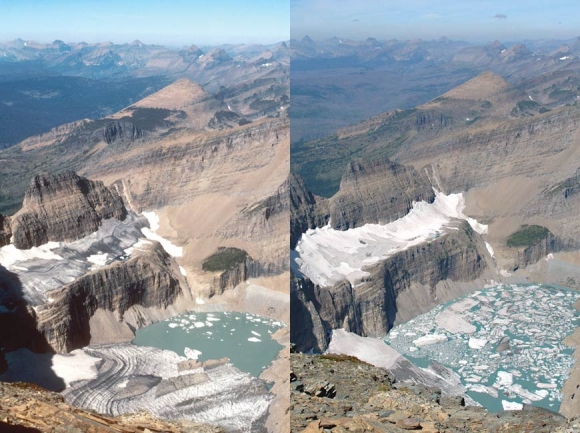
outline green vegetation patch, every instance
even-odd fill
[[[545,227],[537,225],[522,225],[517,231],[510,235],[507,241],[507,247],[526,247],[530,246],[535,245],[546,238],[551,234],[549,230]]]
[[[557,89],[550,92],[549,97],[552,99],[558,99],[558,100],[570,98],[575,96],[576,95],[574,91],[563,89]]]
[[[202,264],[202,270],[211,272],[222,271],[233,269],[239,265],[239,264],[244,263],[249,256],[247,252],[241,249],[230,247],[220,247],[217,252],[207,257]]]
[[[175,123],[166,119],[172,114],[176,114],[178,118],[182,119],[186,117],[186,113],[180,110],[172,110],[161,108],[137,107],[131,107],[127,109],[132,111],[132,117],[123,117],[120,121],[128,121],[134,124],[137,128],[148,131],[153,131],[160,127],[168,127],[173,125]]]
[[[539,105],[537,102],[530,100],[522,100],[524,101],[519,101],[516,106],[518,110],[523,111],[527,109],[535,109],[539,107]]]

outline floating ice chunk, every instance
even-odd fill
[[[435,318],[435,323],[450,332],[455,334],[464,333],[468,334],[472,334],[476,332],[476,327],[467,321],[462,317],[449,308],[447,308],[439,313]]]
[[[186,347],[185,346],[184,351],[185,356],[187,359],[196,360],[197,360],[202,353],[202,352],[197,350]]]
[[[212,322],[216,321],[220,321],[221,319],[216,317],[210,316],[208,315],[206,319],[208,321]]]
[[[179,324],[175,323],[170,323],[167,325],[171,328],[175,328],[179,326]]]
[[[440,334],[430,334],[421,337],[415,340],[413,340],[413,344],[416,346],[420,347],[422,346],[434,344],[447,341],[448,337],[444,335]]]
[[[527,399],[531,401],[538,401],[543,399],[544,397],[540,396],[525,389],[519,384],[514,384],[510,386],[509,385],[508,389],[523,398]]]
[[[496,382],[494,385],[509,387],[513,384],[513,375],[510,373],[503,371],[498,371],[497,376]]]
[[[498,390],[492,387],[487,386],[479,384],[467,384],[466,387],[470,390],[474,392],[476,392],[488,394],[495,398],[498,398]]]
[[[249,340],[247,341],[254,342],[261,342],[261,340],[255,337],[251,337],[247,339]]]
[[[260,337],[262,336],[258,333],[254,331],[251,331],[252,334],[258,337]]]
[[[469,340],[468,344],[470,348],[475,349],[481,349],[486,345],[488,341],[485,339],[480,339],[472,337]]]
[[[541,389],[555,389],[557,388],[557,384],[553,383],[537,383],[536,386]]]
[[[194,324],[196,328],[201,328],[205,326],[205,323],[203,322],[195,322]]]
[[[502,405],[504,410],[522,410],[523,408],[523,404],[515,402],[511,402],[503,400],[502,401]]]

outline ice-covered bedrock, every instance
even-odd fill
[[[32,247],[31,249],[23,250],[17,249],[12,243],[1,248],[0,249],[0,264],[9,270],[14,269],[15,264],[32,261],[36,259],[43,260],[62,260],[64,258],[52,251],[61,246],[59,242],[49,242],[48,243],[37,247]],[[19,270],[17,266],[15,270]]]
[[[467,217],[463,212],[465,203],[462,193],[448,195],[435,191],[436,198],[433,203],[417,202],[406,216],[387,224],[369,224],[345,231],[335,230],[329,225],[320,228],[310,229],[302,235],[292,255],[292,266],[295,271],[306,276],[317,285],[330,286],[346,278],[353,285],[358,280],[369,274],[362,269],[407,248],[436,238],[456,219],[466,220],[477,233],[487,233],[487,226],[479,223],[475,219]]]
[[[25,298],[33,305],[40,305],[48,302],[45,292],[61,287],[73,281],[83,275],[113,262],[126,260],[133,250],[151,241],[144,240],[140,229],[148,224],[146,218],[130,212],[123,222],[113,218],[104,220],[97,231],[73,242],[52,242],[26,250],[18,249],[12,244],[0,248],[0,264],[8,270],[17,274],[23,289]]]
[[[159,216],[156,212],[152,211],[153,212],[142,212],[142,215],[146,217],[149,223],[150,227],[143,227],[141,230],[144,236],[148,239],[154,240],[159,242],[163,247],[167,253],[173,257],[182,257],[183,253],[183,248],[176,246],[168,240],[157,234],[156,231],[160,228],[159,221],[160,221]]]
[[[63,393],[66,402],[112,416],[144,411],[163,419],[185,419],[222,426],[226,431],[238,432],[261,431],[260,421],[266,413],[271,397],[263,383],[249,374],[241,371],[228,362],[217,363],[211,366],[193,365],[188,369],[187,359],[170,351],[124,344],[84,348],[87,355],[104,360],[98,364],[98,378],[73,382]]]

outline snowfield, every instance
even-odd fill
[[[331,286],[345,278],[353,285],[358,280],[370,274],[362,269],[407,248],[435,239],[442,234],[445,228],[454,229],[448,226],[456,219],[468,221],[473,230],[481,234],[487,233],[487,226],[479,223],[474,219],[464,215],[465,201],[462,193],[446,195],[435,190],[435,199],[433,203],[417,202],[406,216],[388,224],[369,224],[344,231],[335,230],[329,225],[319,228],[309,230],[302,235],[292,255],[292,264],[294,271],[307,277],[313,282],[321,286]]]

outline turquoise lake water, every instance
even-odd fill
[[[558,411],[561,400],[561,389],[574,363],[573,350],[561,342],[580,324],[578,312],[572,306],[580,297],[580,293],[569,289],[542,285],[502,285],[470,293],[463,297],[437,307],[433,310],[391,330],[385,341],[419,366],[427,368],[431,360],[435,360],[456,372],[460,377],[470,396],[489,410],[495,412],[508,408],[516,408],[523,403],[531,404]],[[509,338],[507,349],[498,351],[499,343]]]
[[[272,334],[285,325],[281,323],[264,317],[246,313],[222,312],[212,313],[190,313],[182,315],[148,326],[137,331],[133,344],[144,346],[149,346],[173,351],[179,355],[197,359],[201,361],[226,357],[238,368],[257,377],[276,357],[282,348],[280,344],[271,338]]]

